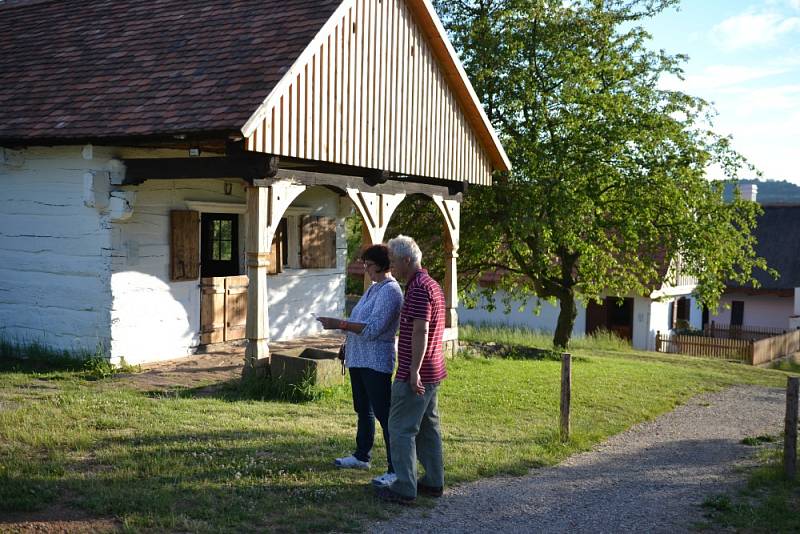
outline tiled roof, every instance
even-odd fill
[[[238,131],[248,119],[337,8],[341,0],[13,0],[0,6],[0,140],[89,139],[220,131]]]
[[[772,205],[763,207],[764,212],[758,219],[754,233],[757,243],[755,248],[757,255],[765,258],[769,267],[777,270],[780,276],[777,281],[763,271],[758,270],[754,272],[754,276],[761,284],[761,289],[789,289],[800,287],[800,205]],[[735,284],[728,284],[732,287],[739,287]]]

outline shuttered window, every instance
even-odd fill
[[[238,215],[221,213],[203,213],[201,217],[201,273],[203,277],[232,276],[239,274],[238,231]]]
[[[336,268],[336,219],[328,217],[306,215],[301,218],[301,267],[310,269],[317,268]]]

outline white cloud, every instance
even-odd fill
[[[711,31],[711,38],[713,42],[723,49],[731,51],[756,46],[764,46],[776,43],[779,37],[792,32],[800,31],[800,17],[793,16],[788,17],[775,12],[760,12],[748,11],[748,12],[728,18],[713,27]],[[800,4],[800,0],[792,0],[792,4]]]
[[[704,68],[700,73],[686,75],[684,82],[673,76],[663,78],[661,86],[666,89],[680,90],[689,94],[700,96],[707,94],[711,91],[733,87],[743,83],[766,78],[785,73],[788,69],[784,67],[753,67],[742,65],[711,65]]]
[[[739,111],[741,115],[759,114],[764,110],[779,113],[794,113],[800,106],[800,84],[788,84],[784,85],[751,89],[743,88],[735,88],[725,91],[730,97],[739,101]]]
[[[800,175],[798,171],[795,139],[800,135],[800,127],[798,123],[800,113],[788,114],[783,118],[771,120],[754,120],[749,123],[741,123],[727,130],[733,135],[733,146],[742,152],[757,168],[763,172],[764,177],[772,179],[785,179],[800,185]],[[721,125],[722,129],[728,125]]]

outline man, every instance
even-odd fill
[[[409,237],[400,235],[388,242],[390,265],[396,279],[406,284],[404,302],[400,314],[397,372],[392,386],[389,428],[392,461],[397,479],[389,486],[376,489],[377,495],[381,500],[406,504],[414,503],[417,493],[439,498],[442,494],[444,476],[441,433],[439,423],[437,392],[440,383],[447,376],[445,365],[442,342],[445,325],[445,301],[442,289],[421,266],[422,254],[417,244]],[[417,457],[425,469],[425,475],[417,481]]]

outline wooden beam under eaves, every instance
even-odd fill
[[[272,177],[277,171],[277,157],[266,154],[249,153],[234,156],[212,157],[156,158],[127,159],[123,160],[126,170],[123,185],[136,185],[152,179],[192,179],[215,178],[239,178],[249,181]]]
[[[240,178],[252,184],[262,182],[276,176],[278,170],[299,172],[298,176],[332,176],[351,177],[370,187],[378,187],[389,181],[429,186],[433,186],[438,193],[448,197],[465,192],[467,184],[461,181],[446,181],[418,176],[410,176],[377,169],[328,162],[287,157],[278,157],[273,155],[254,152],[238,152],[231,155],[220,157],[150,158],[123,160],[126,170],[123,185],[138,185],[147,180],[186,179]],[[347,180],[348,187],[357,187],[357,182]]]

